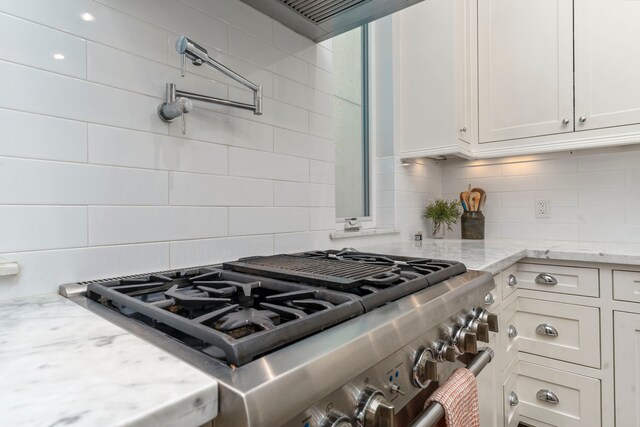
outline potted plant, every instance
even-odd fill
[[[461,214],[458,200],[454,200],[436,199],[435,201],[428,205],[425,209],[423,216],[424,217],[432,221],[432,237],[436,239],[440,239],[444,237],[445,227],[450,231],[452,231],[454,226],[459,220]]]

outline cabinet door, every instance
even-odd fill
[[[478,0],[478,44],[479,100],[479,143],[567,132],[573,132],[573,0]]]
[[[616,427],[635,427],[640,425],[640,394],[637,390],[640,390],[640,315],[620,312],[614,312],[615,386],[615,403]]]
[[[477,1],[471,0],[455,0],[456,9],[455,14],[457,22],[456,29],[456,64],[457,82],[456,86],[457,96],[458,124],[458,139],[468,143],[476,143],[478,136],[477,99],[478,95],[477,82]]]
[[[480,415],[480,426],[488,426],[499,427],[503,424],[502,403],[502,393],[500,385],[500,363],[495,356],[494,359],[483,370],[477,377]],[[493,334],[487,345],[495,351],[497,356],[499,334]]]
[[[640,36],[640,1],[616,0],[581,0],[575,2],[575,100],[576,130],[583,130],[640,123],[640,52],[637,47]]]

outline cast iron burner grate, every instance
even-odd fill
[[[349,289],[364,285],[374,284],[379,285],[390,284],[399,280],[398,270],[394,264],[388,265],[381,265],[374,263],[361,262],[354,260],[341,260],[337,263],[335,259],[309,257],[294,255],[276,255],[270,256],[244,258],[237,261],[224,263],[224,268],[248,274],[263,275],[274,278],[297,281],[302,281],[309,284],[338,289]]]

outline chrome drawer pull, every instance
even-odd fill
[[[537,334],[549,336],[554,337],[558,337],[559,334],[557,329],[554,327],[545,323],[542,323],[536,327],[536,332]]]
[[[517,278],[512,274],[511,273],[508,277],[508,285],[512,287],[516,286],[518,283]]]
[[[556,405],[560,403],[558,398],[556,394],[551,391],[547,389],[542,389],[537,392],[536,397],[539,400],[550,403]]]
[[[513,392],[510,392],[508,400],[509,401],[509,405],[513,407],[518,405],[519,403],[519,399],[516,393],[512,391]]]
[[[516,327],[513,325],[509,325],[507,330],[507,334],[509,338],[514,338],[518,336],[518,333]]]
[[[492,305],[495,301],[495,299],[492,293],[490,292],[488,292],[485,296],[484,301],[485,305]]]
[[[557,279],[551,275],[547,273],[542,273],[537,276],[536,275],[535,282],[536,284],[552,286],[558,284]]]

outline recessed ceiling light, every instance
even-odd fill
[[[55,53],[53,56],[53,58],[57,60],[61,60],[65,59],[65,56],[64,55],[59,53]]]
[[[83,20],[90,22],[95,20],[95,16],[90,13],[86,12],[80,15]]]

